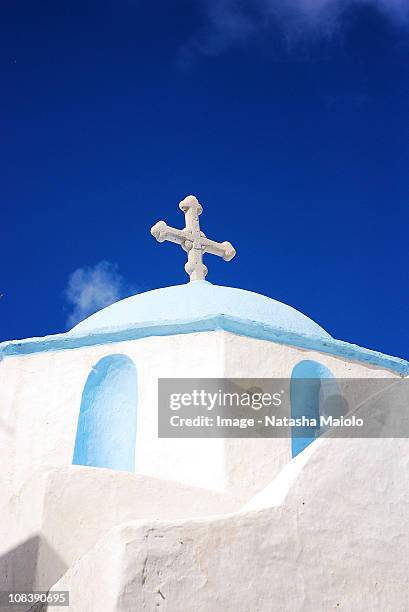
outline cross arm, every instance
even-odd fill
[[[167,225],[164,221],[158,221],[151,229],[151,234],[155,237],[158,242],[170,241],[180,245],[186,250],[185,243],[189,237],[185,230],[180,230]]]
[[[217,242],[206,238],[207,237],[202,237],[201,242],[204,252],[216,255],[222,257],[225,261],[229,261],[235,257],[236,251],[230,242],[226,241],[222,243]]]

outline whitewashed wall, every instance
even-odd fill
[[[162,377],[289,377],[295,364],[304,359],[316,359],[328,367],[339,377],[369,377],[397,376],[381,368],[354,362],[347,362],[333,356],[240,336],[220,331],[161,337],[153,337],[115,344],[7,358],[0,362],[0,425],[2,474],[12,491],[20,487],[36,469],[46,466],[66,466],[71,465],[82,392],[91,368],[104,356],[120,353],[129,356],[134,362],[138,371],[138,418],[136,452],[136,463],[138,473],[220,491],[232,487],[246,499],[269,482],[291,458],[290,440],[243,440],[157,439],[157,378]],[[259,472],[254,472],[255,461]]]
[[[154,337],[115,344],[7,358],[0,361],[0,457],[3,492],[1,503],[3,522],[0,528],[0,565],[7,580],[17,577],[16,588],[27,587],[29,578],[39,587],[46,588],[112,526],[133,518],[179,518],[230,512],[238,509],[271,482],[291,460],[291,441],[260,439],[215,440],[157,439],[157,378],[162,377],[289,377],[294,366],[302,359],[314,359],[329,367],[336,376],[369,378],[397,376],[386,370],[319,353],[236,335],[222,331],[215,331],[164,337]],[[136,453],[137,475],[71,466],[82,392],[91,369],[101,358],[113,354],[125,354],[133,360],[138,370],[138,419]],[[104,505],[102,493],[105,487],[111,490],[115,479],[116,500],[109,495],[110,502]],[[93,474],[84,488],[87,473]],[[157,479],[154,484],[143,476]]]
[[[360,612],[406,612],[408,608],[407,560],[409,556],[409,488],[408,440],[325,440],[316,441],[308,460],[298,472],[281,503],[255,511],[198,520],[165,522],[139,521],[118,526],[105,535],[90,552],[77,562],[54,587],[70,590],[70,612],[102,609],[106,612],[128,612],[132,610],[162,610],[168,612],[191,610],[198,612],[325,612],[333,610]],[[293,462],[303,461],[302,453]],[[49,612],[57,612],[58,608],[51,607]]]

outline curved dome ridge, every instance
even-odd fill
[[[290,332],[327,339],[331,337],[323,328],[309,318],[292,307],[260,294],[241,289],[215,285],[205,281],[196,281],[190,283],[152,290],[123,299],[97,312],[76,325],[70,332],[85,334],[106,330],[129,327],[151,323],[168,323],[201,319],[212,316],[224,315],[282,329]]]

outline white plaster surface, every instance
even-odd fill
[[[0,363],[0,460],[3,490],[0,532],[0,568],[4,587],[49,586],[65,573],[59,586],[71,589],[72,609],[81,612],[146,609],[222,611],[369,610],[407,611],[408,521],[408,440],[319,440],[292,461],[290,440],[255,439],[203,440],[157,439],[157,378],[162,377],[289,377],[294,366],[302,359],[317,359],[339,378],[385,378],[385,387],[399,376],[381,368],[312,351],[218,331],[139,339],[115,344],[5,358]],[[104,356],[123,353],[133,360],[138,370],[138,419],[136,449],[136,474],[71,466],[82,391],[92,367]],[[366,398],[350,396],[353,406]]]
[[[71,589],[71,611],[96,610],[112,611],[151,610],[213,612],[298,612],[309,612],[337,610],[405,612],[409,608],[407,562],[409,554],[408,517],[409,440],[397,439],[371,440],[327,440],[317,447],[293,482],[283,504],[257,511],[195,520],[173,521],[138,521],[117,526],[107,534],[55,584],[55,589]]]
[[[34,578],[35,588],[47,589],[55,582],[74,561],[87,552],[106,531],[118,524],[138,518],[167,519],[200,516],[222,512],[229,512],[238,507],[239,502],[227,494],[218,494],[205,490],[132,473],[79,466],[40,470],[17,493],[3,511],[2,517],[9,517],[18,528],[18,536],[15,528],[3,537],[3,548],[13,549],[28,533],[33,537],[40,533],[42,542],[48,543],[41,550]],[[7,564],[2,564],[0,559],[0,589],[15,587],[12,574],[6,571]]]
[[[159,337],[153,337],[116,344],[102,345],[66,351],[38,353],[21,357],[10,357],[0,362],[1,443],[0,450],[3,479],[14,491],[28,480],[34,471],[44,466],[71,466],[82,392],[91,368],[104,356],[112,354],[125,354],[133,360],[138,370],[138,417],[136,451],[137,473],[218,491],[237,488],[244,500],[265,486],[291,458],[290,441],[242,439],[225,441],[221,439],[157,439],[157,378],[252,377],[288,377],[296,363],[303,359],[316,359],[331,369],[335,376],[349,378],[398,377],[386,370],[357,362],[347,362],[333,356],[231,334],[222,331]],[[254,475],[253,460],[258,463],[258,474]]]

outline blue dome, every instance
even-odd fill
[[[252,292],[240,289],[214,285],[206,281],[195,281],[190,283],[153,290],[121,300],[97,312],[75,326],[71,331],[76,333],[85,334],[118,328],[125,328],[150,323],[173,323],[198,320],[215,315],[226,315],[237,319],[249,321],[295,333],[327,339],[331,337],[326,331],[308,317],[291,307],[268,297]]]

